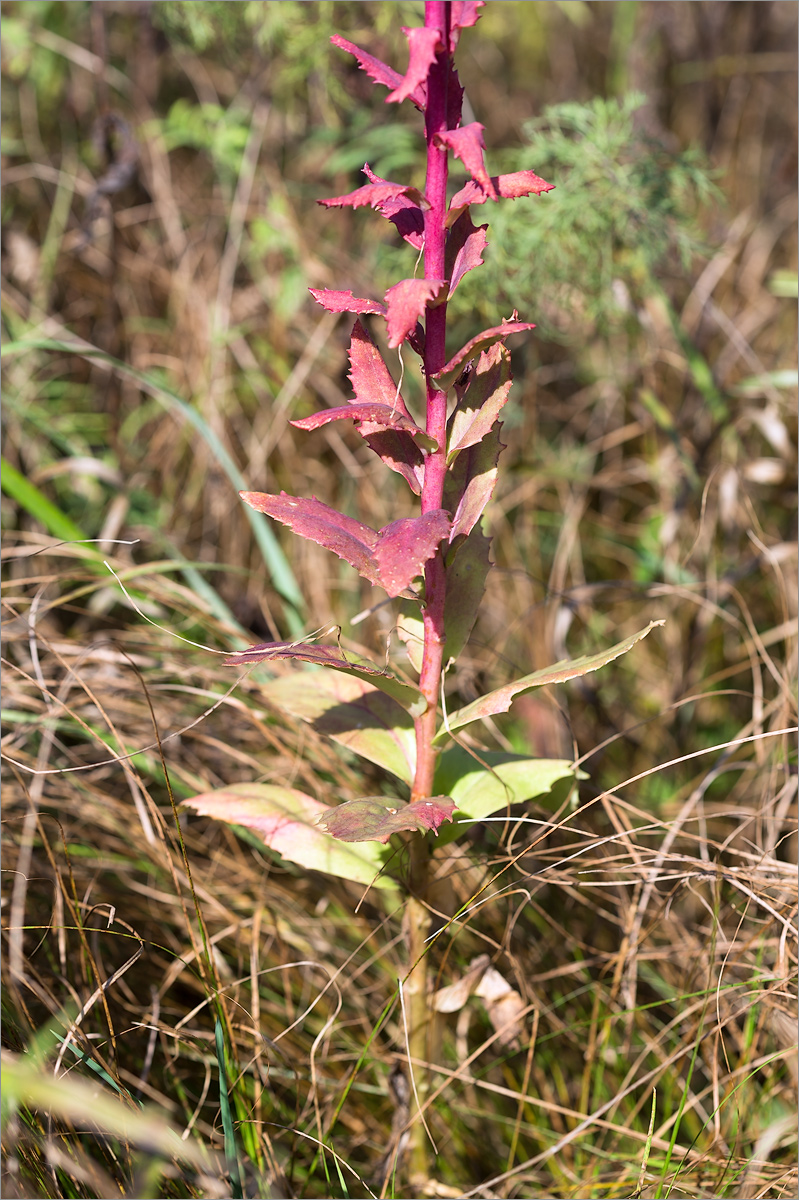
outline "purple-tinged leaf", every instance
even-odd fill
[[[485,0],[453,0],[451,7],[449,47],[450,52],[454,52],[457,46],[461,29],[475,25],[480,16],[479,10],[484,6]]]
[[[478,522],[493,493],[496,482],[498,457],[505,446],[500,440],[501,425],[496,425],[480,442],[461,451],[445,476],[444,503],[455,508],[450,536],[451,541],[462,535],[468,535]]]
[[[488,243],[485,231],[489,226],[483,225],[476,228],[473,224],[467,207],[461,214],[458,220],[453,226],[447,238],[445,267],[447,275],[450,280],[449,295],[451,297],[464,275],[476,267],[483,264],[482,253]]]
[[[420,495],[424,480],[425,456],[410,433],[382,428],[362,421],[358,426],[358,430],[371,449],[383,462],[387,467],[401,475],[406,481],[415,495]]]
[[[364,680],[344,672],[299,670],[260,685],[261,693],[279,714],[307,722],[318,734],[328,737],[411,785],[414,776],[416,757],[415,729],[412,717],[399,703]]]
[[[358,402],[372,402],[381,403],[397,411],[406,417],[410,416],[392,376],[372,338],[361,322],[356,320],[352,332],[349,353],[350,368],[349,376]]]
[[[441,44],[441,35],[437,29],[424,27],[416,28],[401,27],[409,41],[409,65],[407,73],[398,86],[386,98],[386,102],[400,102],[408,97],[412,99],[423,89],[426,96],[426,86],[429,70],[435,59],[437,49]]]
[[[389,202],[403,196],[408,197],[416,207],[422,210],[429,208],[429,203],[418,189],[411,186],[386,181],[378,184],[369,183],[345,195],[317,200],[318,204],[327,207],[351,207],[355,209],[367,205],[378,211]]]
[[[651,622],[647,628],[634,634],[606,650],[572,660],[564,660],[550,667],[534,672],[485,695],[453,714],[449,718],[449,728],[454,730],[474,721],[508,711],[515,696],[542,686],[564,682],[596,670],[626,653],[654,628],[664,624],[663,619]]]
[[[403,77],[395,70],[373,56],[362,50],[339,35],[333,35],[330,40],[333,44],[351,54],[355,57],[360,68],[366,72],[375,82],[396,90],[403,83]],[[426,97],[424,89],[420,88],[409,96],[412,101],[420,110],[424,109]]]
[[[430,830],[437,832],[443,821],[451,821],[455,805],[447,796],[439,796],[404,804],[379,795],[345,802],[327,810],[319,819],[318,825],[337,840],[350,843],[368,841],[387,843],[392,834],[404,831],[425,833]]]
[[[394,598],[404,592],[414,578],[422,573],[424,564],[434,555],[439,544],[449,533],[451,521],[448,513],[441,509],[431,511],[419,517],[399,519],[379,531],[377,544],[374,551],[374,559],[378,566],[382,585]]]
[[[447,463],[451,463],[459,452],[479,442],[491,429],[508,398],[512,382],[510,355],[503,343],[496,343],[487,350],[481,353],[469,381],[469,385],[459,401],[449,421]]]
[[[476,184],[492,199],[498,198],[494,185],[485,167],[483,153],[485,146],[483,136],[484,126],[477,121],[456,129],[434,135],[434,142],[437,146],[451,149],[456,158],[460,159]]]
[[[447,129],[455,129],[460,126],[462,113],[464,90],[460,83],[458,73],[450,56],[449,60],[449,73],[447,89]]]
[[[365,681],[394,699],[414,716],[422,715],[426,711],[427,702],[417,688],[398,679],[387,671],[379,669],[355,652],[343,652],[337,647],[323,646],[311,643],[298,643],[279,642],[254,645],[245,650],[232,653],[225,661],[225,665],[237,666],[265,661],[282,660],[296,660],[342,672]]]
[[[374,430],[400,430],[419,437],[422,444],[427,448],[434,449],[437,444],[412,419],[404,415],[397,409],[381,403],[367,402],[353,402],[347,405],[320,411],[306,418],[293,420],[289,423],[304,430],[314,430],[332,421],[351,419],[368,427],[370,432]]]
[[[391,878],[380,873],[385,864],[385,854],[376,848],[360,848],[355,850],[331,840],[317,824],[326,807],[323,803],[293,788],[266,784],[236,784],[183,801],[184,805],[203,815],[251,830],[271,849],[287,861],[340,878],[392,891],[397,887]]]
[[[480,528],[475,528],[468,537],[453,549],[447,557],[446,568],[446,593],[444,613],[444,627],[446,636],[445,661],[456,661],[469,639],[485,589],[485,583],[491,564],[489,555],[490,539],[485,536]]]
[[[532,171],[526,170],[490,177],[491,190],[484,188],[479,182],[469,181],[451,200],[447,224],[452,225],[463,208],[471,204],[484,204],[490,199],[497,200],[501,198],[514,199],[533,194],[537,195],[553,190],[554,186],[546,182]]]
[[[386,308],[383,303],[367,299],[356,298],[351,291],[337,291],[329,289],[318,289],[308,288],[309,292],[322,307],[331,312],[373,313],[386,316]]]
[[[515,312],[513,317],[500,325],[486,330],[472,338],[455,354],[443,368],[431,377],[441,391],[447,391],[461,373],[464,367],[482,351],[512,334],[526,331],[535,328],[535,324],[519,321]]]
[[[386,291],[388,344],[391,349],[398,347],[415,328],[417,321],[424,313],[428,304],[440,295],[447,285],[445,280],[413,279],[405,279],[392,286]]]
[[[355,519],[346,516],[315,498],[301,498],[290,496],[283,492],[278,495],[243,491],[240,496],[251,507],[283,523],[299,535],[330,550],[346,561],[373,584],[381,585],[381,580],[373,555],[378,536],[376,532]]]
[[[409,661],[418,674],[421,674],[424,648],[424,625],[420,607],[412,602],[405,602],[401,607],[396,626],[397,635],[405,645]]]
[[[405,195],[398,195],[390,198],[376,207],[380,214],[393,223],[402,237],[417,250],[421,249],[424,239],[424,216],[421,208]],[[366,162],[362,168],[372,184],[379,185],[388,182],[375,174]]]

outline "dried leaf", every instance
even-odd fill
[[[444,615],[444,625],[446,636],[445,661],[456,661],[470,636],[485,589],[485,583],[491,564],[489,556],[490,541],[478,527],[458,545],[453,547],[446,564],[446,591]]]
[[[626,653],[655,627],[663,625],[663,620],[651,621],[646,629],[642,630],[605,650],[571,660],[564,660],[550,667],[534,672],[485,695],[453,714],[449,718],[449,729],[456,729],[474,721],[500,713],[508,711],[515,696],[537,687],[564,682],[596,670]]]
[[[482,954],[471,961],[469,970],[459,979],[434,993],[430,1000],[431,1006],[436,1012],[449,1013],[460,1011],[478,986],[486,970],[490,964],[490,957],[486,954]]]
[[[434,145],[451,149],[456,158],[460,159],[473,179],[491,199],[498,199],[498,195],[485,167],[483,154],[485,147],[483,136],[484,126],[477,121],[456,129],[434,135]]]
[[[372,313],[386,316],[386,308],[384,304],[368,299],[355,298],[351,291],[337,291],[329,289],[320,289],[308,288],[309,292],[320,305],[327,310],[333,312]]]
[[[425,27],[414,28],[402,27],[409,43],[409,66],[406,74],[399,84],[386,98],[386,102],[400,102],[408,97],[412,99],[422,91],[426,96],[426,86],[429,70],[435,59],[437,49],[441,44],[441,35],[437,29]]]
[[[389,347],[394,348],[400,345],[414,329],[418,320],[425,312],[427,305],[442,293],[447,286],[445,280],[406,279],[400,281],[387,290],[385,297],[387,308],[387,327]]]
[[[424,215],[422,209],[404,194],[391,198],[379,204],[376,211],[393,223],[402,237],[417,250],[421,249],[424,239]],[[362,169],[372,184],[384,184],[388,182],[375,174],[370,168],[367,162]]]
[[[461,214],[448,235],[446,247],[446,274],[450,280],[449,297],[453,294],[465,274],[476,267],[483,264],[482,252],[487,246],[486,225],[474,227],[467,207]]]
[[[415,518],[399,519],[380,530],[373,557],[378,565],[382,584],[391,596],[397,596],[405,590],[414,578],[422,573],[424,563],[434,555],[439,544],[448,534],[450,529],[450,515],[440,508]]]
[[[510,355],[503,343],[496,343],[486,351],[481,353],[475,369],[471,375],[468,386],[461,396],[449,422],[447,463],[451,464],[459,452],[481,441],[492,428],[500,411],[507,401],[512,383]]]
[[[444,391],[448,390],[461,373],[468,362],[475,358],[480,352],[511,335],[535,328],[535,324],[519,321],[515,311],[512,318],[475,336],[461,348],[445,366],[431,377],[435,382],[437,387]]]
[[[518,1049],[523,1031],[523,1016],[526,1006],[521,996],[494,967],[488,966],[475,990],[475,995],[483,999],[488,1016],[494,1029],[498,1034],[498,1042],[513,1049]]]
[[[409,831],[425,833],[431,830],[437,832],[443,821],[451,821],[455,805],[448,797],[438,796],[404,805],[379,795],[342,803],[326,811],[319,820],[319,827],[324,829],[336,839],[346,842],[376,841],[387,843],[392,834],[403,831]]]

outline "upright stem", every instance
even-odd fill
[[[444,44],[428,74],[426,114],[427,170],[425,193],[431,207],[425,214],[424,270],[426,279],[445,279],[447,150],[434,145],[435,135],[447,129],[447,88],[449,76],[449,31],[450,5],[442,0],[425,0],[425,27],[439,29]],[[417,759],[411,801],[432,796],[435,765],[434,741],[445,638],[444,626],[445,578],[443,554],[440,550],[428,563],[425,570],[424,645],[419,687],[427,701],[427,711],[415,721]],[[417,1064],[428,1061],[427,938],[431,919],[423,899],[429,882],[429,846],[426,838],[415,836],[410,839],[410,874],[406,918],[410,972],[405,984],[410,1056]],[[446,394],[434,388],[430,377],[446,363],[446,303],[427,310],[424,364],[426,380],[426,431],[437,440],[438,449],[427,456],[421,502],[422,514],[442,507],[446,462]],[[429,1178],[427,1134],[420,1120],[411,1130],[410,1184],[424,1185]],[[413,1066],[418,1102],[423,1105],[429,1087],[425,1070]]]

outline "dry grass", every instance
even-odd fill
[[[401,916],[339,881],[297,872],[230,828],[181,814],[179,836],[173,801],[237,780],[289,781],[323,800],[364,794],[364,770],[353,757],[266,705],[256,671],[237,682],[217,658],[174,636],[218,650],[331,622],[379,655],[396,616],[387,605],[354,630],[349,620],[374,599],[314,543],[281,540],[303,600],[292,602],[267,568],[224,465],[225,452],[250,486],[317,496],[375,524],[403,515],[403,497],[348,431],[299,434],[287,420],[345,395],[345,328],[298,298],[306,285],[373,289],[374,235],[366,220],[320,219],[312,201],[349,177],[322,178],[331,147],[346,144],[354,117],[345,96],[372,97],[325,47],[326,22],[365,45],[374,19],[391,53],[401,56],[390,5],[303,5],[320,25],[318,47],[301,24],[276,32],[271,58],[247,46],[195,48],[165,38],[136,5],[49,12],[31,30],[33,72],[7,71],[3,306],[6,340],[40,340],[8,358],[5,457],[57,510],[4,495],[4,1041],[7,1066],[3,1191],[10,1196],[353,1196],[406,1194],[388,1168],[406,1123],[419,1117],[402,1086],[405,1045],[396,989],[403,962]],[[518,355],[515,410],[491,518],[497,566],[474,637],[452,680],[452,702],[665,617],[665,628],[585,683],[534,694],[482,735],[482,744],[579,759],[586,774],[573,807],[530,810],[436,851],[438,930],[430,951],[437,989],[458,983],[484,953],[512,990],[509,1009],[474,996],[432,1020],[428,1123],[438,1151],[430,1197],[782,1197],[796,1194],[796,670],[795,421],[791,391],[746,379],[795,366],[795,307],[773,291],[774,272],[795,269],[795,170],[782,149],[796,112],[775,55],[793,42],[796,5],[643,5],[628,38],[608,6],[593,6],[583,28],[546,5],[519,30],[515,6],[490,6],[462,68],[486,131],[510,146],[519,133],[507,113],[602,89],[622,63],[663,91],[651,114],[671,138],[699,140],[712,155],[729,202],[707,214],[708,257],[661,280],[687,341],[680,342],[662,305],[652,301],[633,327],[607,337],[590,328],[580,349],[542,342]],[[82,213],[102,168],[81,147],[106,101],[137,129],[139,177],[105,205],[87,241]],[[241,107],[244,154],[232,173],[223,152],[168,148],[160,121],[178,96]],[[726,415],[713,414],[690,354],[710,366]],[[106,557],[154,626],[136,614],[100,561]],[[515,56],[525,44],[542,69],[531,84]],[[169,394],[191,403],[206,425],[199,432]],[[380,790],[381,772],[366,765],[367,791]]]

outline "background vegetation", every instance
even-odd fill
[[[184,813],[179,839],[170,801],[245,779],[289,781],[327,801],[364,794],[355,758],[263,702],[256,672],[240,680],[181,637],[221,650],[340,624],[344,641],[382,654],[396,615],[389,604],[350,624],[374,599],[329,553],[248,519],[238,487],[317,496],[374,525],[404,516],[402,484],[392,490],[358,438],[333,426],[302,435],[287,422],[345,397],[348,320],[318,310],[306,288],[394,282],[401,249],[361,213],[325,213],[314,200],[357,187],[364,158],[383,176],[422,181],[416,111],[386,114],[382,92],[328,43],[334,31],[404,68],[402,25],[419,24],[421,3],[28,3],[3,3],[4,661],[4,1196],[358,1196],[400,1193],[384,1165],[412,1109],[396,1068],[404,1053],[400,1011],[369,1041],[395,986],[400,918],[339,881],[294,872],[246,836]],[[462,40],[459,65],[473,117],[486,124],[492,170],[532,167],[557,191],[490,210],[489,263],[458,290],[454,336],[470,334],[517,309],[540,328],[517,348],[499,486],[489,513],[497,569],[469,650],[451,684],[453,705],[520,673],[617,641],[655,617],[667,624],[602,673],[521,701],[484,731],[484,745],[581,759],[580,812],[544,837],[538,825],[502,823],[436,855],[458,905],[487,884],[481,903],[432,948],[439,987],[457,983],[484,952],[522,1003],[515,1039],[498,1038],[490,1000],[473,998],[437,1020],[436,1100],[426,1115],[440,1154],[428,1194],[445,1197],[795,1196],[796,754],[796,662],[796,3],[665,2],[492,4]],[[101,560],[114,566],[136,610]]]

